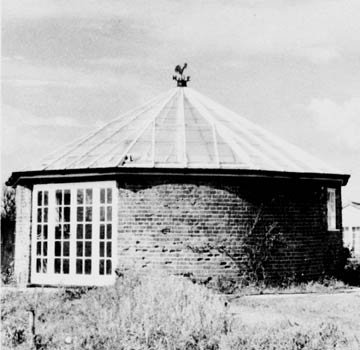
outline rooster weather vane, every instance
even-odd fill
[[[175,72],[179,74],[177,75],[173,75],[173,80],[176,80],[177,82],[177,86],[180,87],[186,87],[188,82],[190,81],[190,76],[185,76],[183,73],[184,71],[187,67],[187,63],[184,63],[183,67],[182,67],[179,65],[178,64],[175,68]]]

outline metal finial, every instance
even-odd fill
[[[173,76],[173,80],[176,80],[177,82],[177,86],[180,87],[186,87],[188,82],[190,81],[190,76],[185,76],[183,73],[184,71],[187,67],[187,63],[184,63],[184,66],[182,67],[179,65],[178,64],[175,68],[175,72],[178,74]]]

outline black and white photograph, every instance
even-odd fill
[[[360,350],[360,2],[356,0],[3,0],[1,8],[1,349],[28,350]]]

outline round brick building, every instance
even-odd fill
[[[341,187],[347,183],[349,176],[332,169],[307,153],[269,133],[260,127],[186,86],[187,80],[180,76],[177,87],[116,119],[101,128],[54,153],[42,162],[22,171],[14,172],[8,182],[16,188],[16,216],[15,274],[20,285],[40,284],[57,285],[97,285],[113,283],[118,271],[134,266],[141,269],[163,269],[176,274],[190,275],[203,280],[222,278],[238,279],[245,277],[273,280],[296,279],[315,279],[325,275],[335,275],[340,266],[342,241],[341,224]]]

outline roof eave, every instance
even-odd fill
[[[321,173],[305,172],[291,172],[267,170],[235,169],[217,169],[201,168],[197,169],[191,168],[147,168],[116,167],[112,168],[97,168],[75,169],[51,170],[27,171],[13,172],[5,185],[16,187],[17,185],[25,182],[30,183],[47,180],[52,181],[58,181],[62,179],[85,179],[105,177],[114,177],[120,175],[149,175],[198,176],[227,176],[271,178],[283,179],[306,180],[312,180],[332,182],[340,182],[340,186],[345,186],[351,176],[347,174]]]

